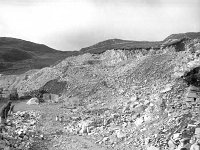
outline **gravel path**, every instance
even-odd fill
[[[45,103],[38,105],[27,105],[26,102],[20,102],[22,103],[17,103],[15,107],[15,111],[32,110],[38,110],[41,112],[42,116],[40,122],[38,126],[38,130],[41,131],[44,135],[44,140],[41,141],[41,139],[36,140],[30,150],[109,150],[106,148],[98,145],[94,143],[96,142],[86,138],[84,136],[74,135],[73,135],[66,133],[64,127],[67,123],[68,122],[65,122],[61,123],[55,120],[56,116],[59,115],[63,115],[66,121],[72,114],[69,109],[63,108],[62,109],[62,104],[49,104]]]

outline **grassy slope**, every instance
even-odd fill
[[[153,47],[155,48],[159,48],[159,47],[161,43],[162,42],[157,42],[141,41],[131,41],[116,39],[111,39],[109,40],[108,40],[101,42],[89,47],[84,48],[83,47],[80,51],[84,53],[86,52],[98,54],[110,49],[124,49],[128,50],[143,49],[149,49]]]
[[[76,52],[66,51],[68,52],[58,51],[53,49],[47,46],[26,41],[18,39],[12,38],[8,38],[2,37],[4,38],[0,38],[0,71],[1,73],[10,74],[17,74],[22,73],[31,69],[39,69],[52,65],[58,61],[60,61],[67,57],[72,56],[70,55],[76,54]]]

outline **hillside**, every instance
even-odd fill
[[[173,34],[169,36],[163,40],[164,42],[169,40],[178,39],[185,38],[196,39],[200,39],[200,32],[189,32],[185,33]]]
[[[161,45],[169,41],[178,40],[185,38],[196,39],[194,38],[200,39],[200,32],[189,32],[185,33],[173,34],[169,36],[162,41],[134,41],[118,39],[111,39],[101,42],[98,43],[94,45],[87,47],[81,49],[80,52],[83,53],[88,53],[97,54],[105,52],[107,50],[115,49],[122,50],[130,50],[134,51],[140,49],[144,49],[148,50],[152,48],[155,49],[160,49]]]
[[[85,52],[96,54],[101,53],[107,50],[114,49],[121,49],[128,50],[145,49],[149,49],[153,48],[155,49],[159,49],[160,47],[161,42],[157,42],[143,41],[130,41],[118,39],[111,39],[101,42],[98,43],[92,46],[84,48],[81,49],[80,52],[87,53]]]
[[[39,69],[52,65],[58,61],[60,61],[65,58],[73,55],[77,53],[75,52],[68,51],[66,52],[55,50],[47,46],[42,44],[38,44],[31,42],[18,39],[5,37],[1,37],[0,40],[0,73],[9,74],[20,74],[32,69]]]

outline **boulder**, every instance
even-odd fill
[[[138,126],[142,125],[143,121],[144,123],[144,118],[142,117],[138,118],[137,118],[135,122],[135,125]]]
[[[50,97],[51,97],[51,101],[54,102],[58,102],[59,98],[60,97],[56,94],[51,94]]]
[[[152,118],[151,117],[149,114],[145,114],[144,117],[144,122],[151,121]]]
[[[91,125],[92,121],[90,120],[86,120],[84,121],[83,121],[79,123],[79,127],[81,128],[80,132],[81,134],[86,133],[88,133],[88,127]]]
[[[138,101],[138,96],[136,95],[132,95],[132,98],[131,96],[130,101],[135,102],[137,99]]]
[[[195,131],[195,136],[199,138],[200,138],[200,128],[196,128]]]
[[[158,150],[160,149],[156,147],[151,145],[152,146],[147,147],[147,150]]]
[[[43,100],[46,101],[50,101],[51,97],[52,96],[48,93],[44,93],[46,94],[43,94]]]
[[[32,105],[38,105],[39,103],[39,99],[35,97],[33,98],[32,98],[25,104]]]
[[[123,139],[127,136],[126,133],[122,132],[120,129],[116,129],[115,131],[117,138],[122,139]]]
[[[189,98],[187,97],[185,101],[188,102],[194,102],[196,100],[193,98]]]
[[[171,84],[167,84],[164,89],[161,90],[160,93],[165,93],[171,90],[172,89],[172,85]]]
[[[189,86],[188,91],[199,92],[200,91],[199,87],[194,86],[190,85],[190,88]]]
[[[186,96],[188,97],[186,98],[197,98],[197,94],[194,92],[188,92]]]
[[[143,113],[145,110],[145,106],[141,104],[138,105],[134,108],[131,110],[138,113]]]

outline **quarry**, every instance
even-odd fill
[[[1,74],[0,79],[0,95],[1,101],[6,101],[11,100],[14,105],[14,113],[9,115],[5,125],[1,124],[0,141],[0,149],[13,150],[17,149],[30,150],[94,150],[150,150],[149,147],[154,147],[154,150],[172,150],[176,145],[176,141],[189,140],[195,137],[200,140],[200,38],[181,38],[177,39],[171,37],[158,46],[146,48],[122,48],[115,45],[113,48],[99,51],[94,53],[87,49],[82,53],[70,56],[55,64],[41,69],[33,69],[21,74]]]

